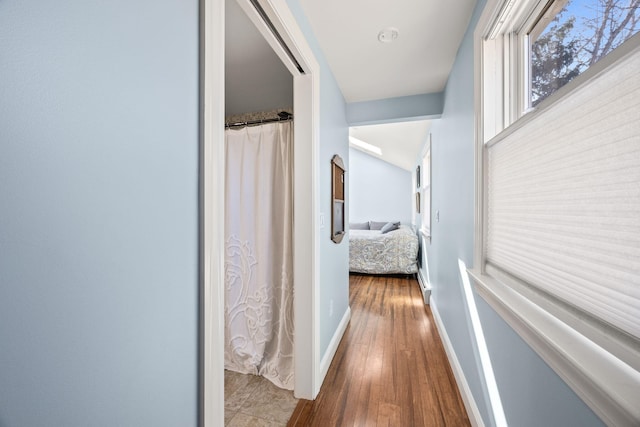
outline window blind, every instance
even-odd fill
[[[574,90],[509,135],[487,147],[487,199],[485,252],[488,263],[635,337],[640,339],[640,48],[636,50],[598,76]]]

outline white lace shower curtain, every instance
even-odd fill
[[[225,265],[225,369],[264,376],[281,388],[293,390],[293,323],[292,246],[292,186],[293,160],[292,121],[226,130],[226,208],[225,231],[226,244]]]

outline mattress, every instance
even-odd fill
[[[412,274],[417,272],[418,236],[412,228],[402,225],[399,229],[384,234],[379,230],[349,230],[349,268],[351,272],[374,274]]]

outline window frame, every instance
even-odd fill
[[[422,204],[421,209],[421,224],[420,231],[427,240],[431,241],[431,227],[432,217],[431,213],[432,209],[432,196],[431,181],[432,175],[431,152],[431,148],[432,134],[429,132],[420,164],[422,177],[421,198],[420,203]]]
[[[476,149],[476,186],[474,268],[467,270],[478,293],[549,365],[604,422],[611,425],[635,425],[640,419],[640,413],[619,391],[620,383],[629,386],[628,390],[640,391],[640,350],[635,341],[604,334],[597,324],[587,322],[576,312],[513,278],[487,266],[485,251],[487,236],[487,150],[529,122],[580,87],[599,76],[640,46],[640,33],[634,36],[621,46],[532,108],[528,108],[529,97],[528,78],[528,33],[549,4],[547,0],[533,0],[518,2],[511,0],[489,0],[474,32],[474,61]]]

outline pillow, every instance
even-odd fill
[[[370,230],[381,230],[383,226],[387,224],[387,222],[383,222],[369,221],[369,224]]]
[[[384,234],[394,230],[396,230],[399,228],[400,224],[400,222],[387,222],[381,229],[381,233]]]
[[[350,223],[349,225],[350,229],[355,230],[369,230],[369,224],[368,222],[365,222],[361,223]]]

